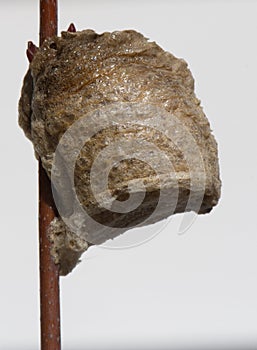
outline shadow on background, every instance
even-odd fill
[[[111,346],[103,347],[93,347],[89,345],[85,347],[70,347],[62,346],[62,350],[257,350],[257,343],[250,345],[243,345],[245,344],[237,345],[229,345],[212,346],[208,345],[202,346],[204,345],[198,346],[196,345],[188,347],[177,346],[157,347],[159,346],[153,347],[144,347],[140,346],[128,347],[119,346],[121,347],[114,346],[116,347]],[[0,348],[0,350],[37,350],[40,348],[36,347],[27,347],[27,346],[16,348],[18,347],[10,347],[6,347]]]

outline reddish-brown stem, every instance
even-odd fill
[[[40,300],[41,322],[41,350],[60,350],[60,312],[59,289],[59,267],[54,262],[51,255],[51,243],[48,237],[48,228],[50,223],[56,215],[54,201],[52,196],[51,185],[50,181],[44,169],[43,169],[41,161],[39,161],[39,230],[40,252]],[[40,0],[40,46],[46,38],[53,36],[57,34],[57,0]]]
[[[43,45],[42,44],[45,39],[55,35],[57,35],[57,0],[40,0],[40,45]]]

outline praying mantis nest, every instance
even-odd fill
[[[48,230],[54,243],[53,254],[55,261],[61,265],[63,274],[67,274],[76,264],[81,253],[87,249],[88,244],[99,244],[137,225],[142,226],[164,219],[173,214],[192,210],[199,214],[208,213],[219,200],[221,187],[216,142],[211,132],[209,123],[194,92],[194,81],[185,61],[177,58],[135,31],[129,30],[98,34],[90,29],[79,32],[62,32],[61,37],[48,38],[36,52],[25,77],[19,104],[19,122],[26,135],[33,143],[36,156],[41,159],[44,168],[52,181],[60,217],[56,218]],[[137,207],[133,206],[142,193],[143,198]]]

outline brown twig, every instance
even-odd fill
[[[39,230],[40,252],[40,299],[41,321],[41,350],[60,350],[60,312],[59,289],[59,268],[57,264],[56,266],[50,254],[51,246],[47,232],[49,225],[52,220],[56,215],[54,202],[53,200],[50,181],[39,160]],[[57,34],[57,0],[40,0],[40,46],[46,38],[53,36]]]

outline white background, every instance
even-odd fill
[[[218,206],[208,215],[200,216],[184,236],[177,233],[180,216],[176,216],[156,238],[144,245],[131,249],[114,251],[94,247],[83,256],[83,261],[72,274],[61,279],[62,313],[62,337],[63,349],[156,349],[257,348],[257,231],[256,227],[257,161],[256,153],[257,145],[256,129],[257,55],[256,35],[257,31],[257,1],[97,1],[61,0],[59,8],[59,28],[64,31],[72,20],[78,29],[92,28],[99,32],[123,29],[136,29],[178,57],[182,57],[188,62],[196,81],[196,92],[202,103],[218,142],[222,182],[222,197]],[[1,269],[0,290],[0,349],[37,349],[39,345],[39,305],[37,215],[37,163],[33,155],[32,146],[17,125],[17,106],[22,80],[28,65],[25,54],[27,40],[38,42],[38,1],[0,1],[1,42],[1,126],[0,130],[1,176],[1,239],[0,262]]]

